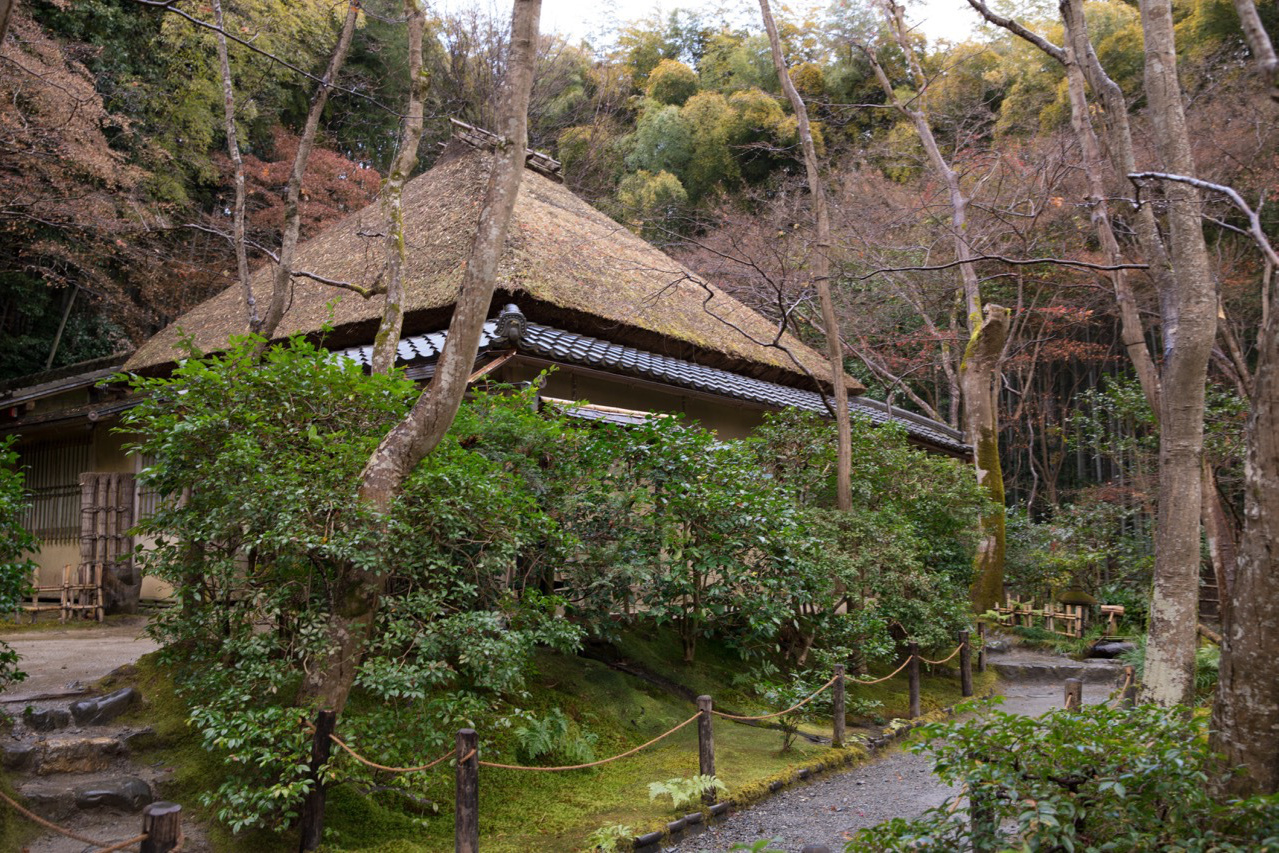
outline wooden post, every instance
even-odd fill
[[[301,828],[299,850],[304,853],[318,849],[322,843],[325,814],[326,787],[323,776],[324,766],[328,763],[332,745],[331,737],[336,727],[336,713],[331,710],[320,710],[316,716],[309,775],[313,784],[304,801],[300,822]]]
[[[835,679],[832,687],[833,725],[832,748],[840,748],[844,747],[846,724],[845,675],[845,666],[841,664],[834,667],[834,673]]]
[[[917,643],[910,643],[909,647],[910,659],[907,669],[909,680],[909,714],[911,719],[917,718],[921,715],[920,688],[920,662],[918,654],[918,647]]]
[[[970,633],[967,629],[959,633],[959,638],[961,645],[959,656],[961,684],[961,696],[970,698],[973,694],[971,649],[969,641]]]
[[[699,772],[702,776],[715,776],[715,762],[712,718],[712,698],[708,695],[702,695],[697,698],[697,703],[700,713],[698,724]],[[717,798],[715,790],[711,789],[706,791],[703,795],[703,802],[707,805],[714,805]]]
[[[1066,710],[1076,710],[1080,708],[1082,704],[1082,689],[1083,683],[1081,679],[1075,678],[1069,678],[1065,680],[1064,697],[1064,702]]]
[[[478,853],[479,845],[478,814],[478,775],[477,734],[474,729],[465,728],[458,731],[456,738],[456,751],[457,761],[455,781],[455,853]]]
[[[1130,708],[1136,706],[1137,688],[1135,677],[1135,666],[1128,665],[1124,667],[1125,685],[1122,694],[1122,704]]]
[[[977,671],[980,673],[986,671],[987,665],[986,640],[986,625],[982,622],[978,622],[977,627],[977,631],[979,642],[979,646],[977,658]]]
[[[182,839],[181,822],[182,807],[177,804],[162,801],[149,804],[143,809],[142,833],[147,836],[140,844],[141,853],[167,853],[177,848]]]

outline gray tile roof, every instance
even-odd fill
[[[775,408],[791,407],[825,413],[827,409],[819,393],[777,384],[682,360],[535,323],[527,323],[512,345],[517,351],[562,363],[589,367]],[[911,438],[956,454],[970,453],[961,433],[940,422],[864,397],[852,397],[849,402],[850,411],[877,424],[899,421]],[[435,360],[440,355],[447,331],[405,337],[399,342],[398,361],[407,366]],[[480,352],[512,348],[510,337],[500,326],[501,319],[486,321],[481,337]],[[367,367],[371,364],[371,345],[339,351],[342,356],[351,357]]]

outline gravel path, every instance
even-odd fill
[[[0,637],[22,656],[18,667],[28,673],[28,678],[0,693],[0,706],[11,707],[32,701],[33,697],[62,694],[69,695],[84,688],[121,666],[135,662],[139,657],[157,649],[156,643],[144,634],[146,618],[140,616],[104,626],[53,629],[5,634]]]
[[[932,759],[894,747],[880,758],[836,775],[823,775],[810,784],[790,788],[707,829],[702,835],[662,849],[674,853],[722,853],[737,843],[751,843],[766,838],[777,839],[772,848],[797,853],[807,844],[825,844],[833,851],[841,851],[856,831],[896,817],[912,818],[943,802],[958,790],[944,785],[931,773]],[[1051,683],[1004,684],[1002,711],[1038,715],[1062,705],[1063,686]],[[1087,684],[1084,688],[1084,703],[1105,701],[1112,687]]]

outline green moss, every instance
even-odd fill
[[[688,726],[644,753],[591,770],[551,773],[482,769],[480,780],[481,833],[486,851],[581,850],[589,833],[601,826],[624,823],[641,832],[657,830],[676,817],[667,800],[650,801],[648,783],[698,773],[696,726]],[[580,657],[544,652],[537,656],[537,673],[519,707],[539,711],[556,706],[598,735],[598,755],[611,755],[647,741],[695,713],[691,703],[653,684]],[[155,731],[138,744],[138,761],[161,761],[174,769],[174,780],[160,792],[163,797],[183,804],[208,830],[214,850],[290,850],[297,838],[266,833],[231,835],[198,805],[200,795],[218,786],[222,770],[187,725],[185,711],[156,655],[142,658],[136,671],[102,686],[114,688],[131,681],[144,693],[145,705],[133,715]],[[350,783],[330,789],[325,850],[377,851],[384,853],[451,850],[453,845],[452,769],[444,765],[421,776],[415,794],[438,805],[438,814],[408,814],[392,797],[367,796]],[[858,745],[839,750],[799,739],[789,753],[781,753],[781,731],[715,720],[717,775],[729,788],[728,797],[742,804],[765,796],[773,780],[791,781],[799,769],[825,770],[865,759],[865,752]],[[710,694],[726,707],[756,709],[734,680],[745,668],[732,651],[711,642],[700,643],[697,662],[682,664],[678,637],[668,632],[637,632],[622,638],[626,657],[695,692]],[[959,700],[959,680],[949,671],[922,675],[922,705],[928,719]],[[849,686],[854,695],[882,701],[885,716],[905,716],[908,702],[905,674],[873,686]],[[509,732],[481,742],[492,760],[509,759],[513,753]],[[347,713],[366,713],[374,707],[367,697],[354,696]],[[801,726],[812,733],[829,734],[829,723],[815,716]],[[973,674],[979,693],[994,685],[994,673]]]

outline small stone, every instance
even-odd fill
[[[80,725],[90,725],[106,723],[124,713],[142,698],[135,688],[130,687],[102,696],[73,703],[70,707],[70,713]]]
[[[4,744],[0,751],[0,766],[12,770],[21,770],[28,766],[35,751],[34,745],[27,743],[17,742]]]
[[[108,807],[131,812],[136,812],[153,801],[152,788],[144,781],[134,777],[122,777],[111,782],[78,788],[75,793],[77,807],[84,809]]]
[[[36,731],[45,732],[67,727],[71,721],[71,713],[64,709],[51,709],[39,711],[28,708],[23,714],[23,719],[27,726]]]

